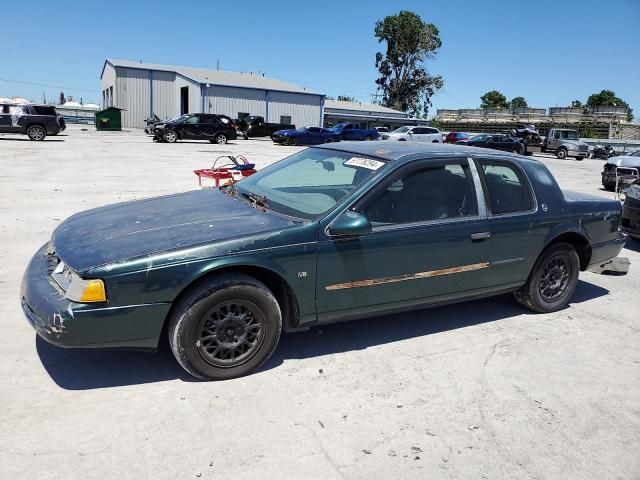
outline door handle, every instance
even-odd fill
[[[480,241],[491,238],[491,233],[489,232],[478,232],[480,233],[475,233],[471,234],[471,240],[474,241]]]

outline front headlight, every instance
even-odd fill
[[[165,125],[155,125],[156,130],[157,129],[161,129],[165,128]]]
[[[52,274],[52,277],[65,292],[65,298],[74,302],[83,303],[101,302],[106,300],[106,293],[103,280],[97,279],[83,279],[76,273],[64,264],[64,262],[60,262]]]

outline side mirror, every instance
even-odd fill
[[[346,211],[336,218],[331,224],[328,229],[328,233],[333,236],[357,236],[366,235],[370,233],[372,229],[372,225],[366,217],[359,213],[352,211]]]

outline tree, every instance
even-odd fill
[[[583,108],[583,105],[581,101],[579,100],[573,100],[570,105],[571,108]]]
[[[388,16],[376,23],[374,32],[379,43],[386,42],[386,54],[377,51],[375,65],[380,75],[376,82],[382,92],[382,105],[425,118],[431,105],[431,96],[445,84],[441,76],[432,76],[424,66],[424,62],[435,57],[441,45],[438,28],[434,25],[422,21],[421,17],[413,12],[404,10],[395,15]]]
[[[486,93],[482,96],[480,98],[482,102],[480,108],[484,109],[493,108],[509,108],[509,104],[506,97],[501,93],[495,90]]]
[[[525,98],[521,96],[517,96],[519,97],[514,97],[510,102],[510,107],[511,109],[522,108],[527,108],[528,106],[527,102]]]
[[[59,105],[64,105],[62,104],[66,103],[66,98],[63,92],[61,90],[59,97]]]
[[[633,119],[632,110],[629,106],[628,103],[616,96],[614,91],[608,90],[602,90],[601,92],[593,94],[589,96],[586,102],[586,106],[590,107],[607,106],[615,106],[624,107],[628,109],[627,120],[630,121]]]

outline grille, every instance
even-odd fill
[[[47,254],[46,257],[47,267],[47,271],[49,275],[51,275],[59,263],[60,261],[59,257],[54,254]]]

